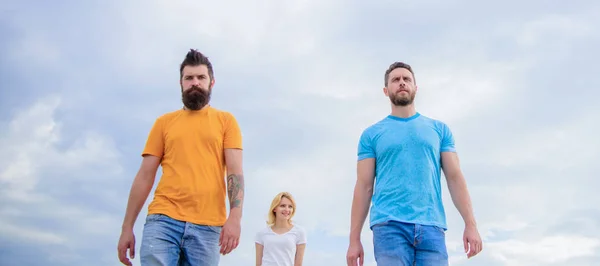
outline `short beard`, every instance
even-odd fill
[[[204,90],[197,86],[194,86],[187,90],[182,92],[182,101],[185,107],[190,110],[200,110],[209,103],[211,95],[211,90]]]
[[[403,106],[401,107],[407,106],[413,103],[414,102],[415,94],[410,94],[409,97],[396,97],[396,95],[389,95],[390,100],[393,105],[398,106]]]

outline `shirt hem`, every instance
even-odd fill
[[[168,211],[152,210],[154,211],[148,211],[148,215],[155,214],[160,214],[165,215],[172,219],[184,222],[187,222],[192,223],[197,225],[210,226],[215,226],[220,227],[224,225],[225,221],[220,222],[210,221],[211,220],[197,219],[191,218],[181,215],[172,213]]]
[[[372,231],[373,227],[379,224],[384,223],[391,222],[389,221],[404,223],[417,224],[427,226],[436,226],[442,228],[443,230],[447,230],[447,224],[432,222],[427,221],[411,220],[404,219],[390,218],[383,218],[385,219],[380,219],[372,221],[371,221],[369,226]]]
[[[364,155],[358,156],[357,161],[360,161],[366,159],[375,158],[375,156],[370,154],[371,155]]]
[[[234,146],[224,146],[224,149],[236,149],[243,150],[243,147],[242,146],[238,146],[232,145]]]

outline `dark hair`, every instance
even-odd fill
[[[180,66],[180,79],[182,78],[183,74],[183,70],[185,66],[193,66],[206,65],[210,79],[213,80],[214,78],[213,68],[211,63],[209,59],[203,54],[195,49],[190,49]]]
[[[384,81],[385,86],[387,87],[388,83],[389,75],[392,71],[398,68],[403,68],[408,70],[413,76],[413,80],[416,85],[416,80],[414,74],[414,73],[410,65],[403,62],[393,62],[385,72]]]

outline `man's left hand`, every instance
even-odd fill
[[[220,251],[221,254],[226,255],[228,254],[238,246],[241,230],[241,223],[240,219],[236,218],[230,216],[227,220],[223,227],[220,235],[219,244],[221,248]]]
[[[481,251],[483,247],[481,238],[477,229],[476,226],[471,226],[469,225],[465,227],[463,238],[465,253],[467,253],[467,257],[470,258],[476,255]]]

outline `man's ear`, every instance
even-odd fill
[[[384,86],[383,91],[384,95],[387,97],[389,97],[389,92],[386,86],[385,88]]]
[[[209,84],[210,89],[212,89],[215,83],[215,79],[213,79],[215,78],[211,79],[210,86]]]

